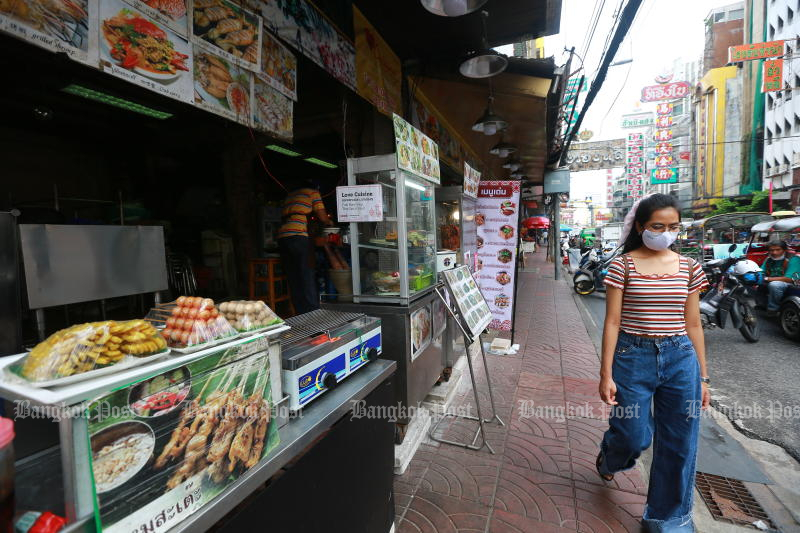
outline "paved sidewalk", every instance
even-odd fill
[[[471,451],[448,445],[422,444],[405,474],[395,479],[397,532],[436,532],[549,533],[575,531],[590,532],[638,532],[647,488],[637,468],[616,475],[614,482],[605,485],[595,472],[594,462],[602,435],[607,427],[607,407],[597,398],[599,358],[567,284],[553,280],[553,264],[545,262],[545,253],[535,253],[529,263],[535,272],[521,272],[517,308],[517,332],[515,340],[522,348],[517,356],[487,356],[499,416],[506,422],[505,427],[490,426],[488,434],[496,456],[485,450]],[[458,419],[441,424],[439,434],[455,440],[470,440],[474,425]],[[480,358],[474,359],[482,408],[488,409],[488,394]],[[453,407],[473,405],[470,382],[465,378]]]

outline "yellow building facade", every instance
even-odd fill
[[[695,101],[695,137],[697,145],[696,160],[696,180],[693,209],[697,215],[713,210],[723,195],[725,170],[725,146],[727,87],[728,80],[737,77],[737,66],[727,66],[709,70],[701,80],[697,89]]]

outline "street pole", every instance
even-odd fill
[[[560,238],[560,199],[558,194],[553,194],[552,196],[554,207],[553,223],[552,224],[551,231],[549,232],[550,238],[553,244],[554,272],[554,279],[557,281],[561,279],[561,261]]]

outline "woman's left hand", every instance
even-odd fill
[[[710,405],[711,397],[710,393],[708,389],[708,383],[702,383],[702,402],[701,409],[707,410]]]

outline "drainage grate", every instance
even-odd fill
[[[728,522],[736,524],[753,526],[753,522],[761,520],[771,529],[775,529],[766,512],[740,480],[696,471],[696,486],[715,520]]]

